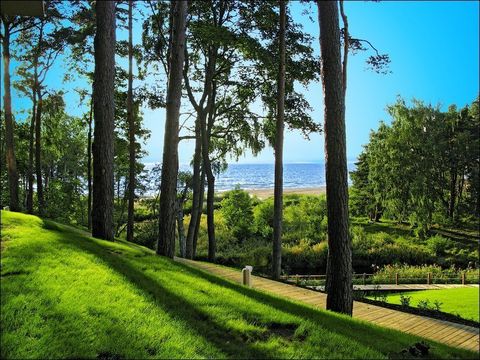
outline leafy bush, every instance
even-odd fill
[[[400,301],[401,305],[405,307],[409,307],[410,305],[411,300],[411,296],[404,296],[402,293],[400,296]]]
[[[273,198],[270,198],[260,203],[253,209],[254,219],[254,225],[257,231],[257,234],[265,239],[271,239],[273,235]]]
[[[424,310],[431,310],[430,303],[431,302],[427,299],[423,300],[419,300],[417,306],[419,309]]]
[[[240,189],[236,189],[231,191],[226,192],[223,199],[220,204],[220,211],[224,218],[227,227],[238,240],[243,241],[252,235],[254,231],[253,226],[254,221],[252,204],[250,196],[246,191]]]
[[[356,272],[372,272],[372,266],[377,266],[381,267],[389,264],[404,263],[416,265],[432,263],[434,259],[432,252],[427,246],[414,243],[402,237],[393,238],[392,235],[382,232],[371,234],[367,234],[363,228],[358,226],[354,226],[351,231],[353,251],[353,266]]]
[[[311,245],[307,240],[301,240],[299,244],[295,245],[285,246],[282,251],[282,267],[286,273],[295,274],[295,273],[304,274],[312,273],[317,274],[321,274],[326,272],[326,267],[328,250],[328,246],[326,242],[322,242],[317,244]]]
[[[285,244],[295,244],[301,239],[306,240],[311,243],[318,243],[326,239],[326,227],[324,222],[327,213],[325,196],[311,196],[303,195],[292,199],[287,196],[286,203],[290,204],[284,208],[283,240]]]
[[[437,311],[441,311],[441,306],[443,303],[437,300],[435,300],[433,304],[434,305],[434,309]]]
[[[395,274],[398,274],[400,283],[406,283],[414,281],[426,281],[429,273],[431,274],[431,279],[433,283],[450,283],[454,282],[457,283],[460,281],[462,272],[466,273],[467,280],[473,281],[478,280],[478,270],[470,269],[466,271],[453,267],[445,269],[438,265],[431,265],[415,266],[404,264],[393,264],[391,265],[386,265],[373,275],[373,281],[376,283],[392,283],[395,278]]]

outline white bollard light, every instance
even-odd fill
[[[251,266],[245,266],[242,270],[243,286],[244,285],[248,287],[251,287],[251,274],[253,270],[253,267]]]

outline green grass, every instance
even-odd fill
[[[418,341],[416,337],[353,320],[347,317],[323,311],[248,289],[158,256],[143,247],[125,242],[108,242],[88,237],[81,231],[33,216],[2,211],[1,324],[1,358],[237,358],[385,358],[392,353],[396,353]],[[428,341],[431,345],[431,358],[476,357],[473,353]]]
[[[479,288],[453,288],[451,289],[429,290],[409,292],[402,295],[411,297],[410,306],[417,307],[420,300],[428,300],[430,306],[433,306],[435,301],[439,301],[441,303],[440,311],[456,315],[469,320],[479,321]],[[387,296],[387,303],[400,304],[400,294],[392,295]]]

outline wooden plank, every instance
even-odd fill
[[[364,303],[354,302],[353,316],[358,319],[405,332],[450,345],[472,350],[478,351],[479,341],[478,329],[464,325],[457,324],[402,312]],[[252,282],[254,288],[273,295],[283,297],[319,308],[325,308],[326,294],[263,278],[253,275]],[[226,268],[207,263],[201,263],[191,260],[177,259],[175,260],[214,275],[239,283],[241,282],[241,271]],[[411,285],[401,284],[401,289],[421,290],[427,288],[434,289],[460,287],[463,285],[451,284],[421,284]],[[464,287],[478,287],[478,284],[469,284]],[[392,288],[391,284],[384,288]]]
[[[397,322],[399,318],[399,317],[397,313],[393,312],[389,313],[386,313],[386,315],[376,318],[372,319],[371,321],[379,325],[382,325],[390,320],[395,319]]]
[[[451,343],[454,341],[458,334],[461,334],[465,336],[466,331],[464,330],[466,329],[457,328],[457,329],[452,331],[449,335],[444,337],[442,340],[443,341],[450,343]]]
[[[469,349],[478,351],[480,344],[478,335],[475,336],[467,340],[460,344],[459,343],[459,347],[464,347]]]

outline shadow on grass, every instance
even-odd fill
[[[245,340],[244,334],[234,329],[226,327],[218,322],[208,313],[200,309],[184,298],[173,293],[155,279],[148,276],[129,263],[135,261],[140,269],[147,255],[141,259],[130,256],[108,251],[105,247],[76,233],[74,238],[67,239],[62,237],[60,241],[69,246],[73,246],[90,253],[100,258],[111,268],[123,276],[135,286],[150,297],[158,306],[176,318],[181,319],[185,325],[219,349],[229,357],[242,358],[268,358],[276,355],[270,352],[263,351]],[[389,354],[397,352],[419,340],[417,337],[392,330],[379,328],[368,324],[351,321],[350,318],[327,312],[318,310],[253,290],[209,274],[201,270],[163,258],[162,260],[171,262],[170,266],[184,270],[210,282],[249,297],[263,304],[288,314],[308,320],[329,331],[342,336],[350,341],[369,347],[384,354]],[[432,351],[438,345],[433,344]],[[144,262],[143,267],[150,265]],[[131,244],[122,243],[127,247]]]
[[[355,226],[360,226],[364,229],[367,234],[376,234],[380,232],[388,233],[386,234],[397,237],[406,237],[406,238],[414,236],[413,230],[407,225],[401,224],[396,224],[392,222],[377,222],[371,223],[366,220],[362,219],[352,219],[351,224]]]
[[[133,266],[128,261],[134,261],[133,258],[126,260],[117,253],[106,252],[106,248],[92,241],[86,241],[85,237],[78,236],[69,240],[62,238],[59,240],[69,246],[74,246],[84,251],[86,251],[96,256],[102,260],[111,268],[120,274],[136,287],[151,298],[160,308],[170,314],[173,318],[182,320],[186,327],[192,330],[212,344],[216,348],[225,353],[227,357],[242,358],[266,358],[274,356],[245,342],[245,335],[231,328],[227,328],[213,319],[209,314],[199,309],[183,298],[173,293],[155,280]]]

